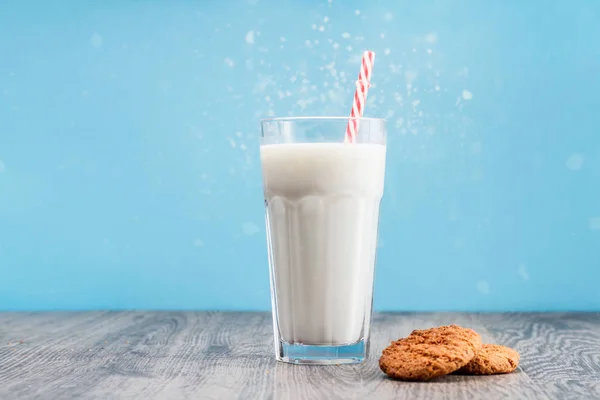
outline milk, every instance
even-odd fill
[[[292,344],[325,345],[342,345],[355,343],[368,337],[371,316],[373,281],[376,251],[380,201],[383,193],[386,148],[379,144],[296,143],[262,145],[260,150],[263,173],[269,252],[270,257],[275,329],[279,330],[280,341]]]

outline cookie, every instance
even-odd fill
[[[504,374],[512,372],[518,367],[520,356],[518,352],[510,348],[504,346],[492,344],[484,344],[479,352],[468,364],[456,372],[460,374],[481,375]]]
[[[396,379],[414,381],[425,381],[440,376],[449,374],[467,365],[475,356],[481,347],[481,337],[475,331],[455,325],[451,325],[423,330],[415,330],[407,337],[393,342],[384,350],[379,362],[380,369],[390,377]]]

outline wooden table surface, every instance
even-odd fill
[[[600,313],[502,314],[435,313],[394,313],[378,314],[374,317],[371,356],[364,364],[328,367],[288,365],[274,362],[271,316],[267,313],[169,312],[83,312],[79,313],[0,313],[0,399],[118,399],[176,399],[183,398],[206,399],[474,399],[587,399],[600,398]],[[450,323],[471,327],[480,332],[484,340],[514,347],[522,354],[520,367],[514,374],[482,377],[449,376],[425,383],[399,382],[384,378],[377,365],[378,354],[391,340],[406,335],[413,329],[430,327]]]

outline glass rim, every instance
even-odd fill
[[[297,121],[318,120],[325,120],[338,121],[345,120],[372,121],[387,122],[385,118],[369,117],[331,116],[301,116],[299,117],[278,117],[264,118],[260,120],[261,123],[276,122],[293,122]]]

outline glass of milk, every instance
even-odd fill
[[[386,131],[384,119],[358,118],[358,132],[354,143],[343,143],[349,117],[298,117],[263,120],[260,151],[263,177],[276,359],[280,361],[298,364],[337,364],[362,362],[368,354],[380,203],[383,194],[386,151]]]

